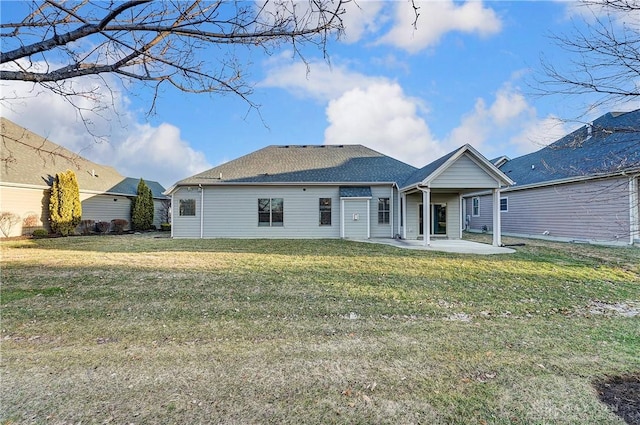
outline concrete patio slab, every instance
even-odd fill
[[[488,255],[499,254],[508,254],[516,252],[513,249],[505,247],[498,247],[486,244],[471,241],[459,240],[432,239],[430,246],[424,246],[423,240],[408,240],[398,239],[373,238],[364,242],[384,244],[406,249],[433,251],[468,254]]]

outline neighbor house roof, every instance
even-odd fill
[[[402,181],[417,168],[360,145],[272,145],[178,182],[175,186],[202,184],[222,184],[245,183],[257,184],[324,183],[353,183],[395,182]]]
[[[56,174],[63,171],[70,170],[74,171],[81,191],[89,191],[136,196],[138,179],[123,176],[112,167],[98,164],[88,160],[69,150],[46,139],[2,117],[0,121],[0,131],[2,154],[2,160],[0,166],[0,183],[24,186],[47,187],[51,185]],[[159,183],[152,181],[144,181],[152,191],[154,197],[164,198],[164,189]]]
[[[590,124],[584,126],[540,150],[508,161],[501,165],[500,169],[516,183],[513,188],[576,178],[611,175],[632,171],[640,171],[640,109],[625,113],[608,113],[600,117]]]

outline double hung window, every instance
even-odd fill
[[[284,215],[283,212],[283,198],[258,198],[258,226],[269,227],[282,227]]]
[[[331,198],[319,198],[319,225],[324,226],[331,226]]]
[[[390,220],[390,209],[389,198],[379,198],[378,203],[378,224],[389,224]]]

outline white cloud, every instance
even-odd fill
[[[412,2],[407,1],[394,2],[395,9],[395,21],[392,29],[378,40],[378,43],[393,45],[409,52],[414,53],[437,44],[446,33],[451,32],[475,33],[481,36],[486,36],[497,33],[502,29],[502,22],[493,9],[484,7],[483,1],[468,1],[461,3],[450,0],[440,1],[416,1],[419,15],[417,23],[417,30],[413,25],[415,18]]]
[[[325,144],[362,144],[418,167],[424,166],[442,155],[467,143],[472,145],[489,158],[504,155],[513,157],[528,153],[556,140],[567,133],[567,126],[561,125],[551,117],[539,118],[535,107],[529,103],[519,88],[512,83],[522,77],[518,73],[496,90],[491,99],[479,98],[475,100],[473,108],[461,116],[459,124],[447,134],[434,135],[429,125],[425,101],[407,95],[397,82],[383,77],[372,77],[355,72],[342,65],[330,68],[322,62],[312,63],[312,72],[307,78],[305,68],[299,64],[273,66],[270,75],[263,85],[280,88],[327,103],[326,112],[328,123],[325,133]]]
[[[366,33],[376,33],[380,28],[390,17],[381,12],[386,5],[384,1],[359,1],[346,4],[345,8],[346,12],[342,17],[345,30],[342,40],[347,43],[354,43],[362,39]]]
[[[258,85],[265,87],[276,87],[284,89],[300,97],[307,97],[322,101],[334,99],[343,93],[356,87],[366,87],[372,84],[388,81],[383,77],[371,77],[350,70],[344,65],[331,65],[321,60],[309,61],[309,68],[299,60],[287,60],[291,54],[283,54],[269,62],[268,76]]]
[[[421,107],[419,100],[408,97],[397,83],[388,82],[372,84],[365,88],[356,88],[348,91],[338,98],[330,102],[326,110],[329,125],[325,132],[325,144],[362,144],[380,152],[418,167],[424,166],[445,153],[440,144],[433,136],[426,122],[418,114]]]
[[[111,166],[126,176],[158,181],[166,187],[178,180],[210,167],[203,153],[192,149],[187,142],[181,139],[179,129],[167,123],[154,127],[148,124],[139,123],[134,113],[128,109],[128,99],[120,92],[108,90],[107,83],[112,88],[118,87],[118,83],[106,78],[80,78],[72,80],[75,90],[92,92],[93,97],[75,97],[75,107],[62,97],[31,83],[2,81],[2,100],[0,104],[0,112],[3,116],[48,139],[97,163]]]
[[[562,137],[575,128],[553,116],[539,118],[535,107],[529,104],[519,89],[506,82],[496,93],[492,103],[488,107],[485,99],[477,99],[473,110],[463,116],[458,127],[454,128],[446,138],[446,144],[454,148],[469,143],[481,152],[489,157],[499,156],[505,154],[512,157],[518,156],[538,150]]]
[[[187,142],[181,138],[180,129],[170,124],[163,123],[156,127],[146,124],[136,124],[133,130],[126,139],[121,142],[114,150],[120,169],[128,175],[134,177],[142,177],[154,175],[158,176],[158,180],[166,187],[180,179],[200,172],[211,167],[203,153],[192,149]]]
[[[299,96],[312,98],[321,102],[327,102],[326,113],[328,125],[325,131],[325,144],[362,144],[380,152],[416,166],[423,166],[445,153],[433,136],[428,126],[421,115],[426,109],[421,100],[406,95],[398,83],[384,77],[373,77],[349,70],[344,64],[329,67],[325,62],[317,61],[310,64],[311,72],[307,75],[305,65],[299,63],[281,64],[283,56],[272,60],[268,76],[260,85],[265,86],[282,88]]]

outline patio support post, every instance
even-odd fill
[[[430,224],[431,220],[430,215],[430,191],[429,187],[424,189],[420,189],[423,193],[423,226],[424,246],[430,246]]]
[[[204,191],[203,187],[199,184],[199,189],[201,197],[200,202],[200,238],[202,239],[204,236]]]
[[[639,186],[640,180],[640,176],[632,176],[629,180],[629,190],[630,212],[630,235],[629,244],[634,245],[636,238],[640,238],[640,206],[639,195],[640,191]]]
[[[170,217],[170,223],[172,223],[172,225],[170,227],[171,231],[170,229],[171,234],[170,235],[172,239],[174,236],[174,228],[175,226],[173,224],[173,210],[175,203],[174,198],[174,194],[172,191],[171,196],[171,209],[169,219]]]
[[[406,194],[402,192],[401,196],[401,200],[402,210],[401,214],[402,214],[401,220],[403,225],[402,226],[402,239],[406,240],[407,236],[406,227],[407,229],[407,224],[406,219],[407,221],[406,212],[407,208],[406,199]]]
[[[493,189],[493,236],[493,246],[502,246],[501,237],[501,223],[500,200],[500,188],[496,189]]]

